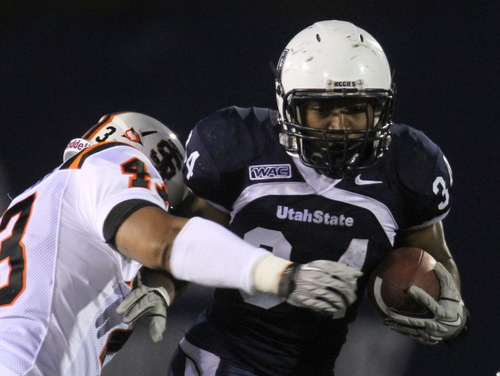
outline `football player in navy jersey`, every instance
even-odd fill
[[[390,328],[428,344],[433,344],[459,336],[466,331],[468,314],[461,297],[458,271],[445,241],[442,222],[450,210],[452,180],[451,169],[440,148],[421,132],[407,125],[391,123],[394,88],[389,64],[379,43],[365,30],[343,21],[325,21],[316,23],[297,34],[284,49],[276,69],[276,93],[278,109],[228,107],[218,111],[199,122],[191,133],[186,146],[185,182],[200,199],[195,202],[203,208],[209,207],[214,219],[251,244],[267,249],[272,254],[299,264],[324,259],[338,262],[340,276],[345,267],[357,268],[365,274],[358,279],[357,296],[362,297],[370,273],[380,260],[396,247],[409,246],[423,248],[438,261],[435,271],[441,283],[441,298],[436,302],[420,289],[412,288],[410,292],[430,310],[432,318],[413,318],[392,313],[386,323]],[[291,305],[279,297],[266,294],[250,295],[237,289],[216,289],[213,304],[183,338],[171,363],[169,375],[213,375],[224,376],[247,375],[333,375],[335,361],[346,338],[348,324],[355,319],[357,303],[327,315]]]

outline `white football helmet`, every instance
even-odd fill
[[[101,142],[116,141],[128,144],[143,152],[153,163],[160,173],[167,187],[169,204],[171,208],[175,208],[188,194],[188,190],[183,180],[182,169],[185,156],[185,150],[175,134],[169,128],[159,121],[149,116],[134,112],[124,112],[104,115],[98,123],[88,130],[82,137],[71,140],[65,149],[63,158],[64,162],[87,147]]]
[[[298,33],[288,44],[282,53],[276,69],[276,96],[282,130],[280,141],[290,154],[299,155],[301,162],[332,178],[343,178],[355,170],[373,165],[388,147],[390,140],[389,128],[391,123],[394,89],[389,64],[381,46],[368,32],[348,22],[333,20],[318,22]],[[351,98],[366,101],[373,107],[375,118],[366,130],[325,130],[313,132],[301,122],[301,105],[306,100],[335,99]]]

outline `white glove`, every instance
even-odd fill
[[[364,274],[358,270],[336,262],[325,260],[317,260],[306,264],[292,264],[285,269],[279,284],[279,295],[287,298],[287,303],[296,306],[311,309],[315,311],[327,314],[333,314],[348,307],[356,300],[356,279]]]
[[[166,290],[162,287],[148,287],[143,284],[131,291],[131,292],[117,308],[116,311],[119,315],[124,315],[123,320],[126,323],[132,323],[141,317],[145,317],[150,319],[149,328],[149,333],[154,342],[158,342],[162,340],[164,332],[166,328],[167,309],[170,304],[170,299]]]
[[[440,282],[441,293],[438,301],[435,300],[421,288],[416,286],[411,286],[409,292],[414,298],[428,308],[433,317],[427,318],[419,318],[402,315],[393,310],[389,309],[387,313],[389,317],[383,322],[392,329],[402,334],[412,336],[424,344],[435,344],[441,341],[453,338],[459,335],[465,327],[468,317],[468,313],[454,283],[452,275],[441,263],[437,263],[434,269],[434,271]]]

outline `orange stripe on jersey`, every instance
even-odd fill
[[[95,153],[111,147],[119,145],[124,146],[128,146],[133,148],[133,146],[123,143],[115,141],[105,142],[96,144],[88,147],[80,152],[73,157],[67,160],[60,168],[63,169],[80,169],[87,157]]]
[[[104,362],[105,358],[108,353],[113,354],[121,350],[124,345],[132,333],[132,329],[123,329],[119,328],[113,330],[108,336],[107,341],[100,353],[99,360],[102,366]]]

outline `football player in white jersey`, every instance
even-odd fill
[[[104,366],[130,335],[131,323],[145,311],[152,316],[150,329],[154,340],[159,340],[164,329],[166,308],[175,296],[174,285],[165,280],[164,287],[147,287],[141,283],[127,302],[123,300],[131,290],[130,284],[141,266],[169,273],[179,279],[216,287],[238,288],[250,294],[258,292],[280,293],[295,304],[320,311],[330,311],[337,302],[340,293],[332,293],[330,287],[337,289],[345,296],[342,306],[354,302],[355,279],[362,274],[353,268],[347,271],[340,282],[332,276],[337,268],[335,262],[323,261],[313,271],[301,270],[294,282],[280,275],[290,262],[271,255],[263,249],[250,245],[217,223],[196,217],[189,220],[167,213],[170,206],[176,207],[187,194],[180,174],[185,153],[175,134],[160,122],[146,115],[130,112],[124,112],[105,116],[81,138],[70,141],[64,155],[64,163],[13,200],[0,219],[0,375],[60,376],[98,376]],[[309,302],[295,288],[322,292],[324,300]],[[310,275],[323,277],[320,282],[310,281]]]
[[[386,323],[390,328],[430,345],[447,341],[464,333],[468,314],[460,294],[460,284],[457,268],[445,241],[442,222],[450,210],[452,178],[451,170],[440,148],[421,132],[407,125],[392,123],[392,105],[394,94],[391,71],[382,47],[368,32],[348,22],[340,21],[322,21],[304,29],[291,40],[281,55],[276,72],[276,92],[278,109],[230,107],[220,110],[200,121],[192,131],[186,146],[185,180],[190,189],[218,210],[218,222],[225,216],[225,223],[231,231],[251,243],[267,249],[271,253],[300,264],[326,258],[337,263],[339,277],[350,266],[365,273],[358,281],[358,296],[363,294],[370,273],[381,259],[396,247],[407,246],[421,248],[432,254],[438,262],[435,271],[441,283],[441,296],[437,302],[420,289],[412,287],[411,292],[428,310],[429,316],[416,318],[392,313]],[[357,304],[337,308],[328,316],[293,306],[278,297],[265,294],[251,296],[240,289],[215,289],[214,303],[185,335],[170,366],[169,375],[268,376],[331,376],[338,355],[346,338],[348,324],[355,319]]]

